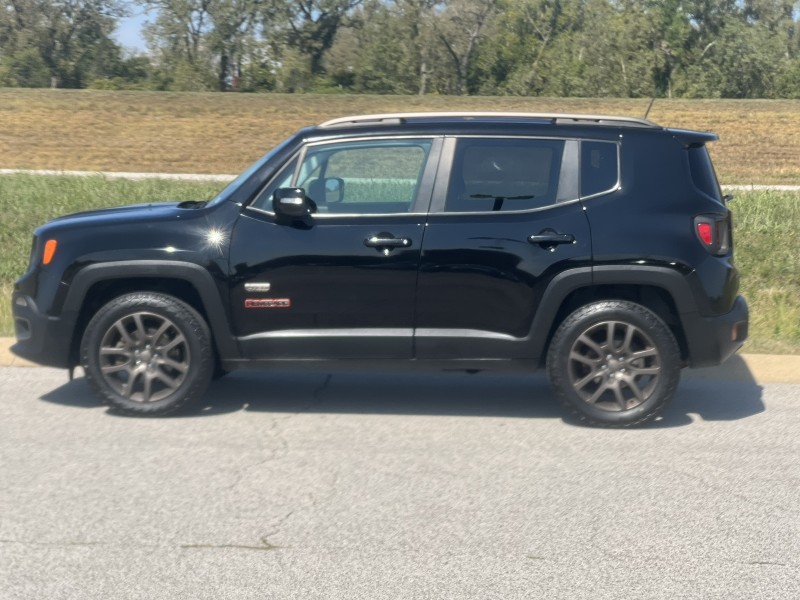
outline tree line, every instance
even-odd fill
[[[606,97],[768,98],[800,98],[800,2],[791,0],[123,0],[0,0],[0,86],[202,91],[344,92],[394,94],[463,94]],[[149,51],[133,55],[112,38],[119,20],[135,9],[148,11],[149,20],[143,31]]]

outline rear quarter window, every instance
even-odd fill
[[[614,190],[617,186],[619,177],[618,146],[615,142],[585,141],[581,143],[581,197],[588,197]]]
[[[692,179],[695,186],[704,193],[719,201],[722,197],[720,187],[708,152],[705,146],[691,147],[688,150],[690,170]]]

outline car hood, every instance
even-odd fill
[[[80,230],[91,228],[142,223],[151,224],[174,221],[178,223],[203,217],[207,211],[191,209],[203,208],[206,204],[204,200],[203,201],[173,202],[138,204],[79,212],[58,217],[39,227],[36,231],[36,235],[52,234],[56,231],[71,230]]]
[[[146,214],[150,217],[156,216],[160,213],[165,215],[174,213],[180,203],[177,202],[170,202],[166,203],[156,203],[136,204],[117,207],[91,210],[68,214],[53,219],[53,222],[68,220],[85,219],[89,219],[97,217],[115,217],[127,215]]]

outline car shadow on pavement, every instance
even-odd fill
[[[696,369],[685,369],[675,398],[665,412],[663,419],[656,424],[666,426],[683,424],[675,421],[686,419],[692,421],[691,415],[696,414],[705,421],[729,421],[742,419],[759,414],[766,410],[762,397],[763,388],[755,379],[744,360],[739,355],[735,355],[719,367]]]
[[[284,413],[330,413],[462,416],[484,416],[518,418],[562,418],[569,424],[580,424],[564,414],[544,374],[453,373],[339,372],[332,374],[291,371],[235,372],[213,383],[202,398],[170,418],[188,418],[207,417],[241,411]],[[649,427],[674,427],[693,423],[695,414],[705,421],[739,420],[763,412],[762,389],[756,382],[742,359],[735,355],[723,368],[684,371],[676,396],[661,418]],[[78,408],[97,408],[102,406],[81,376],[41,397],[45,401]]]
[[[104,405],[93,393],[84,377],[81,376],[81,371],[77,370],[75,374],[75,378],[68,381],[61,386],[41,396],[40,400],[71,407],[78,408],[98,408]]]

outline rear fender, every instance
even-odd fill
[[[531,357],[540,361],[546,354],[550,340],[563,319],[570,311],[567,303],[570,296],[581,290],[588,290],[591,298],[596,290],[598,295],[597,300],[610,299],[602,296],[600,288],[604,286],[621,286],[659,288],[664,290],[672,299],[678,314],[674,316],[682,329],[686,321],[697,312],[692,293],[686,278],[679,270],[669,267],[642,265],[607,265],[593,268],[585,268],[566,271],[553,279],[547,288],[533,322],[528,338]],[[691,343],[688,350],[691,355]]]

